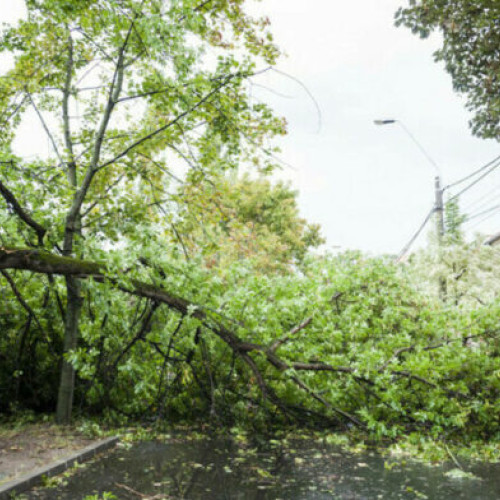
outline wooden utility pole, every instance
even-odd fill
[[[441,171],[437,164],[406,126],[400,120],[392,119],[384,119],[382,120],[374,120],[374,123],[379,126],[395,124],[398,124],[418,148],[432,166],[436,173],[435,180],[435,201],[434,208],[436,224],[436,233],[439,258],[439,264],[443,262],[443,252],[445,231],[444,216],[443,190],[441,183]],[[440,299],[444,302],[447,296],[446,283],[446,279],[440,274],[438,278],[439,294]],[[404,251],[408,251],[409,245]],[[428,220],[427,218],[424,225]],[[414,241],[413,239],[410,244]]]
[[[441,185],[441,181],[440,176],[435,176],[435,201],[436,223],[436,228],[438,241],[438,245],[441,246],[443,245],[443,240],[445,232],[444,217],[443,191]]]
[[[445,228],[444,217],[443,190],[441,186],[441,179],[438,174],[435,178],[435,204],[436,226],[437,243],[439,255],[439,262],[442,263],[442,254],[444,243]],[[439,296],[442,302],[446,301],[447,291],[446,280],[440,273],[438,280],[439,284]]]

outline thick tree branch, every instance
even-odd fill
[[[49,273],[80,278],[92,278],[97,281],[109,280],[116,283],[117,288],[124,292],[153,300],[157,303],[162,303],[184,315],[190,315],[198,320],[232,348],[231,349],[245,361],[254,372],[254,361],[249,357],[248,353],[256,351],[265,353],[268,361],[282,372],[295,366],[282,360],[272,353],[266,351],[266,347],[253,343],[245,342],[233,332],[220,323],[216,321],[202,308],[193,304],[187,300],[176,296],[159,287],[137,280],[130,280],[130,285],[124,285],[117,280],[107,276],[105,264],[58,256],[43,251],[28,249],[0,248],[0,269],[12,269],[27,270],[40,273]],[[304,384],[295,374],[291,379],[303,390],[330,409],[341,415],[357,425],[364,426],[359,420],[340,409],[335,408]]]
[[[44,237],[46,233],[46,229],[41,225],[34,220],[23,208],[14,195],[0,180],[0,193],[5,200],[8,204],[14,211],[18,217],[36,232],[38,239],[40,245],[42,245]]]
[[[18,269],[36,272],[57,274],[79,278],[92,278],[97,281],[111,281],[121,291],[162,303],[184,315],[190,315],[197,319],[223,341],[255,372],[255,368],[248,353],[255,352],[261,352],[270,364],[280,371],[285,373],[289,370],[314,372],[325,371],[335,373],[346,373],[355,376],[356,369],[348,366],[334,366],[319,362],[288,362],[277,356],[271,348],[242,340],[239,336],[215,319],[209,311],[183,298],[174,295],[158,286],[132,279],[126,284],[116,278],[108,275],[106,265],[101,263],[79,260],[73,258],[56,256],[46,252],[34,249],[0,248],[0,269]],[[357,426],[365,425],[355,417],[338,408],[334,407],[319,394],[311,389],[292,372],[290,379],[313,398],[329,409],[349,420]],[[437,383],[403,370],[390,370],[392,375],[418,381],[434,388],[442,390],[450,396],[466,399],[468,395],[442,386]],[[290,333],[299,331],[310,323],[309,319],[293,329]],[[439,347],[434,345],[427,348],[432,349]],[[414,346],[410,346],[404,350],[411,350]]]
[[[200,307],[183,298],[177,297],[157,286],[137,280],[131,280],[130,285],[126,286],[115,279],[106,275],[107,269],[104,263],[86,261],[64,256],[59,256],[43,251],[32,249],[21,249],[0,247],[0,269],[11,269],[26,270],[46,274],[56,274],[81,278],[92,278],[97,281],[109,280],[116,283],[117,288],[127,293],[157,301],[166,305],[184,315],[190,315],[198,319],[238,352],[249,352],[255,350],[263,350],[262,346],[255,344],[244,342],[231,331],[222,325],[215,323],[211,316]]]

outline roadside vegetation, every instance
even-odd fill
[[[184,424],[264,433],[291,428],[350,432],[357,440],[394,444],[403,438],[414,447],[469,445],[471,450],[485,444],[491,459],[498,459],[500,394],[499,249],[462,241],[458,216],[451,221],[444,250],[431,245],[400,264],[391,256],[371,257],[355,251],[332,255],[316,250],[323,243],[320,228],[299,217],[296,192],[286,183],[272,182],[271,175],[279,165],[271,139],[286,132],[286,123],[264,104],[251,99],[247,83],[273,67],[279,55],[265,19],[253,19],[245,10],[245,1],[73,0],[27,0],[28,18],[2,31],[0,50],[13,58],[12,69],[0,79],[0,382],[0,414],[11,419],[27,411],[37,414],[55,413],[56,422],[67,425],[75,416],[99,421],[99,427],[135,425],[161,429],[167,424]],[[24,120],[35,120],[50,143],[50,154],[31,157],[14,154],[12,145]],[[447,284],[444,301],[437,287]]]

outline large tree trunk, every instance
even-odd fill
[[[78,279],[71,276],[66,276],[67,304],[65,318],[64,341],[64,351],[61,368],[60,382],[57,401],[56,418],[57,423],[62,424],[68,424],[71,419],[73,400],[75,372],[74,368],[67,358],[68,353],[77,348],[79,332],[79,321],[82,302],[80,291],[81,285]]]

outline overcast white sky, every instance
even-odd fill
[[[280,98],[266,90],[254,88],[255,94],[271,103],[289,122],[290,134],[280,142],[283,159],[296,169],[284,168],[281,176],[290,179],[300,192],[300,204],[303,215],[311,221],[320,223],[330,247],[359,248],[374,253],[399,251],[416,230],[433,204],[433,171],[431,165],[399,126],[375,127],[373,120],[379,118],[395,118],[402,121],[441,168],[445,185],[462,177],[500,154],[498,143],[473,138],[468,129],[464,100],[453,92],[450,79],[442,67],[433,62],[432,53],[438,46],[439,38],[422,41],[403,28],[395,28],[393,24],[394,11],[407,0],[263,0],[256,8],[271,18],[276,39],[288,55],[277,67],[301,81],[315,97],[321,109],[322,125],[318,132],[318,117],[314,103],[296,82],[277,74],[267,74],[258,81],[290,98]],[[462,205],[473,213],[500,203],[500,171],[469,191]],[[1,0],[0,21],[13,21],[21,12],[22,0]],[[489,233],[500,231],[500,213],[471,229]]]
[[[284,172],[300,190],[301,209],[306,217],[322,224],[330,246],[339,245],[343,248],[359,248],[373,252],[398,252],[410,238],[433,205],[433,167],[399,126],[376,127],[372,121],[378,118],[396,118],[402,121],[441,168],[445,185],[461,177],[500,154],[500,144],[471,137],[467,124],[468,120],[464,99],[453,92],[450,78],[441,65],[434,63],[432,53],[439,46],[439,37],[422,41],[406,29],[394,27],[393,16],[398,7],[406,4],[408,0],[264,0],[259,7],[271,17],[277,40],[290,56],[278,66],[302,81],[314,95],[321,108],[323,123],[321,131],[317,132],[315,108],[305,93],[295,83],[276,76],[268,76],[268,85],[296,99],[279,99],[268,93],[262,92],[290,122],[290,135],[282,141],[282,157],[299,170]],[[500,173],[490,176],[464,196],[463,207],[472,204],[469,211],[476,212],[499,203],[500,179]],[[470,229],[491,232],[500,231],[500,215]],[[498,190],[484,199],[485,194],[497,186]],[[480,201],[483,196],[485,205],[481,206]]]

